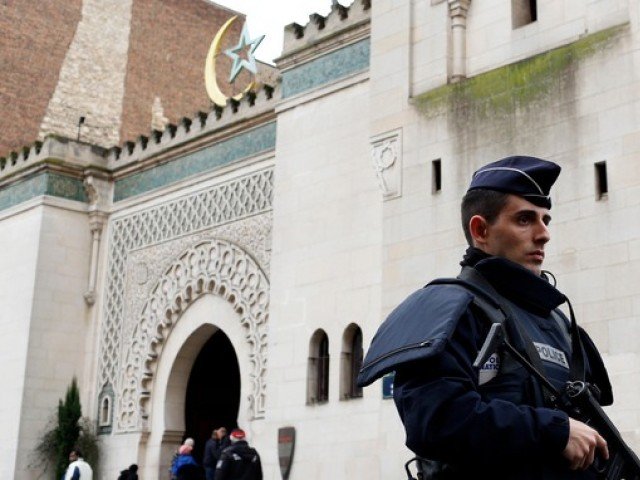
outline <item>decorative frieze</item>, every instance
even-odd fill
[[[336,81],[349,75],[363,71],[369,68],[370,58],[370,38],[357,42],[285,71],[282,75],[282,99],[286,98]]]
[[[24,202],[39,196],[48,195],[83,202],[87,201],[82,182],[80,179],[70,177],[50,172],[44,172],[32,176],[1,189],[0,190],[0,210],[6,209]]]
[[[115,202],[159,188],[195,175],[206,172],[240,159],[249,157],[275,148],[276,130],[276,123],[272,122],[247,131],[203,149],[178,157],[167,163],[158,165],[150,169],[135,173],[115,181],[114,198]]]

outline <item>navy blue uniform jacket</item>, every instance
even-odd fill
[[[541,387],[519,364],[503,362],[496,376],[481,384],[478,371],[471,366],[488,332],[489,321],[472,303],[474,296],[468,291],[453,285],[432,285],[415,292],[393,311],[375,335],[358,379],[360,385],[367,385],[388,372],[395,371],[394,399],[406,432],[406,445],[417,455],[449,464],[460,473],[442,478],[559,479],[583,479],[596,478],[589,472],[573,472],[568,469],[562,454],[568,439],[568,416],[564,412],[545,406]],[[571,350],[568,335],[561,331],[561,322],[567,322],[563,315],[560,324],[550,312],[567,299],[545,280],[514,263],[494,256],[475,263],[475,269],[508,303],[521,328],[525,329],[539,351],[546,376],[560,389],[568,379]],[[596,383],[603,392],[602,403],[612,403],[609,381],[600,356],[585,332],[581,331],[586,380]],[[507,334],[520,351],[524,351],[523,340],[507,325]]]

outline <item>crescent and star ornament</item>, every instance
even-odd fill
[[[205,63],[205,85],[209,98],[217,105],[221,107],[226,106],[228,97],[222,92],[217,82],[216,67],[216,58],[220,54],[221,46],[227,32],[232,24],[238,17],[234,16],[227,20],[216,34],[210,46]],[[250,39],[246,23],[245,23],[242,29],[240,40],[236,46],[225,51],[224,54],[232,59],[233,63],[229,79],[229,83],[233,83],[240,71],[244,68],[255,75],[257,71],[254,53],[265,36],[263,35],[252,40]],[[236,100],[240,100],[242,96],[255,86],[255,82],[251,82],[240,94],[230,97]],[[246,53],[247,59],[243,58],[240,54],[248,48]]]
[[[243,25],[241,36],[238,44],[234,47],[225,51],[224,54],[233,60],[233,64],[228,82],[233,83],[235,79],[240,72],[242,68],[246,68],[247,70],[255,75],[257,72],[254,53],[264,38],[264,35],[251,40],[248,33],[247,23]],[[247,59],[245,59],[240,55],[248,46]]]

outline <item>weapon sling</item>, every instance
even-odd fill
[[[504,324],[513,316],[510,309],[493,288],[481,275],[471,268],[464,268],[459,279],[440,279],[433,283],[457,285],[468,290],[474,294],[474,304],[483,311],[492,325],[485,341],[474,363],[474,368],[481,366],[499,343],[506,347],[507,351],[534,377],[540,382],[546,403],[561,409],[596,428],[606,439],[612,448],[609,461],[603,464],[596,462],[593,467],[599,479],[610,480],[640,480],[640,460],[622,438],[619,432],[603,410],[593,394],[591,386],[585,381],[585,368],[582,343],[572,307],[567,298],[571,319],[571,336],[572,360],[570,375],[574,380],[568,382],[564,393],[558,391],[543,374],[542,363],[528,334],[514,321],[507,322],[523,342],[526,348],[527,358],[515,349],[505,337]],[[554,311],[553,315],[561,328],[567,325]]]

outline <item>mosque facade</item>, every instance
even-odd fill
[[[78,379],[84,414],[94,422],[101,444],[100,478],[113,478],[131,463],[138,463],[143,478],[166,478],[173,453],[186,435],[194,437],[199,448],[217,425],[241,426],[261,455],[266,479],[285,478],[280,467],[290,461],[289,479],[398,478],[410,456],[392,399],[390,378],[362,390],[354,384],[360,360],[380,322],[404,297],[436,277],[456,276],[466,246],[459,219],[459,203],[473,172],[483,164],[511,154],[534,155],[555,161],[564,169],[553,192],[552,235],[545,263],[602,353],[613,383],[615,403],[607,411],[633,448],[640,449],[640,166],[640,149],[640,7],[633,0],[509,0],[356,0],[348,7],[334,1],[327,16],[311,14],[308,24],[285,27],[283,51],[265,80],[248,89],[225,84],[225,75],[214,76],[227,105],[180,104],[182,119],[169,112],[174,98],[183,101],[176,79],[161,96],[148,93],[150,79],[127,88],[136,71],[118,66],[121,89],[112,102],[110,80],[96,80],[109,102],[69,87],[62,72],[38,124],[24,125],[35,132],[28,146],[11,150],[0,162],[1,299],[0,371],[7,385],[0,410],[1,438],[10,462],[0,465],[3,478],[38,479],[30,454],[73,376]],[[74,39],[89,35],[91,8],[109,8],[92,0],[84,0]],[[97,114],[81,122],[61,106],[72,104],[74,92]],[[142,39],[134,0],[123,14],[132,38]],[[201,64],[216,30],[236,12],[224,11],[213,31],[206,31]],[[147,115],[141,120],[126,101],[145,94]],[[72,45],[59,67],[89,62]],[[231,46],[240,34],[241,15],[229,32]],[[248,85],[250,75],[244,71],[237,84]],[[189,29],[189,14],[179,27]],[[141,134],[136,122],[149,125]]]

